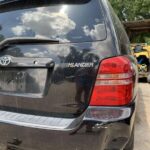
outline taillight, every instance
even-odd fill
[[[119,56],[117,57],[109,58],[102,61],[99,68],[98,73],[90,102],[90,106],[119,106],[128,104],[131,102],[133,95],[134,79],[133,81],[134,73],[131,63],[127,57],[123,56]]]

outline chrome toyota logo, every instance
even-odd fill
[[[11,62],[11,57],[7,56],[2,56],[4,57],[0,57],[0,65],[2,66],[6,66],[10,64]]]

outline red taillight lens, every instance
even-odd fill
[[[102,61],[100,65],[96,81],[93,91],[90,103],[90,106],[118,106],[125,105],[131,102],[133,96],[133,92],[134,80],[133,82],[134,73],[130,62],[128,58],[123,56],[119,56],[119,57],[110,58]]]

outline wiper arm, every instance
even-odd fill
[[[28,38],[24,37],[22,38],[8,38],[0,42],[0,49],[2,49],[11,45],[20,44],[57,44],[60,42],[58,40],[54,40],[41,38]]]

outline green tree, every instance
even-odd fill
[[[116,13],[120,19],[120,20],[125,21],[133,21],[137,20],[150,19],[150,0],[109,0]],[[148,43],[150,46],[150,33],[141,33],[143,34],[139,34],[139,35],[134,37],[131,42],[136,43]]]
[[[142,33],[138,35],[133,38],[131,42],[134,43],[148,43],[146,44],[150,45],[150,33]]]
[[[110,0],[110,2],[112,5],[115,11],[119,17],[122,21],[129,21],[146,19],[150,19],[150,0]]]

